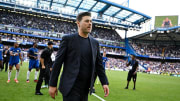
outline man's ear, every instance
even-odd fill
[[[80,22],[78,21],[76,21],[78,27],[80,27]]]

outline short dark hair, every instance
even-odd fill
[[[20,44],[18,42],[14,42],[14,46],[16,44]]]
[[[81,21],[84,16],[90,16],[91,18],[91,13],[89,12],[82,12],[78,14],[76,18],[76,21]]]
[[[38,43],[34,42],[33,41],[33,46]]]
[[[136,59],[136,55],[135,54],[131,54],[132,57],[133,55]]]
[[[54,42],[50,41],[49,40],[48,45],[53,45],[53,43]]]

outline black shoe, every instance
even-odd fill
[[[95,93],[95,89],[93,87],[92,92],[93,93]]]
[[[133,90],[136,90],[134,87]]]
[[[123,88],[126,89],[128,89],[128,87]]]
[[[36,92],[35,95],[42,95],[44,94],[40,92]]]

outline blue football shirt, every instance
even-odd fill
[[[0,60],[4,59],[3,58],[2,53],[3,55],[3,46],[4,45],[0,44]]]
[[[30,48],[28,52],[30,55],[35,56],[37,57],[38,55],[38,49],[36,48]],[[35,59],[31,57],[30,57],[30,59]]]
[[[102,57],[104,69],[106,65],[106,63],[108,60],[108,58],[106,57]]]
[[[18,48],[11,47],[10,49],[10,53],[11,52],[14,54],[16,54],[17,52],[18,56],[10,56],[10,62],[13,63],[19,63],[19,58],[20,60],[19,53],[22,51],[20,50],[22,49]]]

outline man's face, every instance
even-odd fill
[[[106,57],[106,52],[103,52],[103,57]]]
[[[85,16],[81,18],[83,19],[79,22],[78,20],[77,23],[79,28],[83,33],[87,34],[91,32],[92,28],[92,18],[89,16]]]
[[[16,43],[14,45],[15,48],[19,47],[19,45],[20,44]]]
[[[49,45],[49,48],[52,49],[53,47],[53,45]]]
[[[34,47],[37,47],[37,44],[34,44]]]
[[[164,20],[169,21],[169,19],[167,18]]]
[[[131,55],[131,59],[134,60],[135,58],[135,56],[133,55]]]

